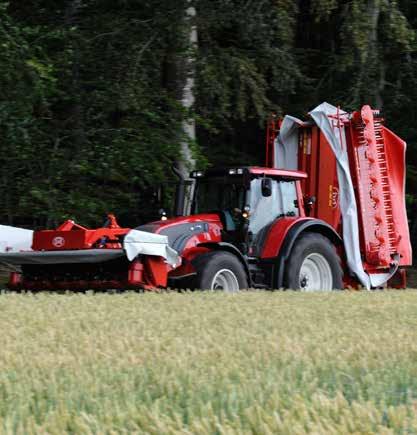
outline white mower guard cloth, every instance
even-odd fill
[[[276,139],[275,143],[274,158],[274,167],[281,169],[292,170],[298,170],[298,150],[299,146],[298,131],[299,126],[304,124],[302,121],[294,117],[286,115],[280,129],[280,133]]]
[[[125,236],[124,243],[124,248],[127,257],[131,262],[139,255],[150,255],[163,257],[169,265],[175,268],[181,265],[181,258],[175,250],[168,246],[168,238],[167,236],[136,230],[132,230]]]
[[[348,267],[357,277],[360,282],[365,288],[369,289],[373,286],[382,285],[377,281],[378,275],[376,275],[374,280],[365,272],[361,258],[359,242],[359,231],[357,206],[350,172],[344,130],[341,126],[342,131],[330,121],[329,116],[336,116],[338,112],[343,115],[345,112],[339,110],[335,107],[325,102],[313,109],[310,114],[314,121],[324,134],[334,153],[337,161],[337,170],[340,193],[340,205],[343,223],[343,241],[345,249]],[[275,167],[285,169],[297,169],[298,151],[298,125],[303,124],[302,121],[292,117],[285,117],[279,136],[275,144]],[[281,163],[280,159],[280,153],[283,147],[285,148],[285,158]],[[289,163],[290,167],[282,166]]]
[[[0,253],[11,252],[28,251],[32,250],[31,249],[33,238],[33,231],[25,229],[9,226],[0,225]]]

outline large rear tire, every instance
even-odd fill
[[[327,291],[343,288],[343,273],[340,264],[340,259],[336,252],[335,246],[327,238],[320,234],[314,233],[305,233],[295,244],[289,258],[285,266],[285,287],[289,289],[305,291]]]
[[[230,292],[228,293],[238,292],[239,290],[248,288],[248,282],[246,273],[242,264],[236,256],[227,252],[214,251],[199,256],[193,260],[193,265],[196,271],[196,274],[193,287],[197,289]]]

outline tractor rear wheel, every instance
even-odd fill
[[[340,264],[340,259],[336,252],[335,247],[327,238],[320,234],[314,233],[305,233],[295,244],[290,255],[289,259],[286,263],[285,276],[285,287],[293,290],[310,291],[329,291],[335,289],[342,289],[343,285],[342,281],[343,273]]]
[[[193,287],[197,289],[230,292],[237,292],[241,289],[248,289],[248,283],[247,276],[242,264],[236,256],[227,252],[214,251],[201,255],[193,260],[193,265],[196,271],[196,274]]]

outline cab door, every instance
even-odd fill
[[[270,229],[277,219],[288,217],[298,217],[299,215],[297,196],[296,182],[291,180],[282,180],[270,179],[270,189],[263,189],[263,182],[264,178],[255,178],[251,183],[249,200],[250,212],[248,231],[249,248],[248,252],[250,256],[259,257],[262,251]]]

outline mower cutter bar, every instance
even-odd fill
[[[0,263],[5,263],[11,265],[46,264],[67,264],[90,263],[97,263],[109,261],[121,257],[125,256],[123,249],[87,249],[83,250],[53,251],[32,251],[8,253],[0,253]]]

